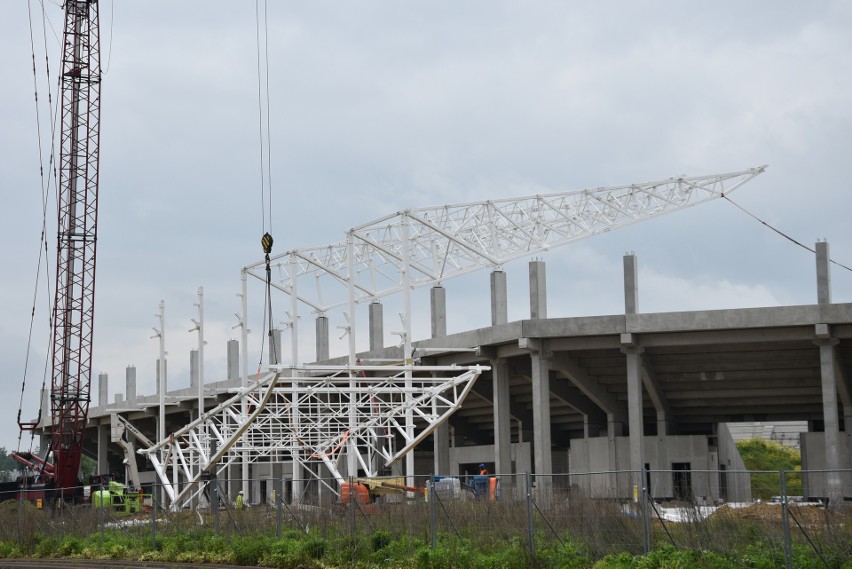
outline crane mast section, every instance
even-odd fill
[[[411,288],[434,285],[450,278],[485,268],[495,268],[513,260],[535,254],[581,239],[719,198],[735,190],[764,171],[766,165],[738,172],[695,177],[680,176],[653,182],[497,200],[404,210],[353,228],[348,232],[353,238],[353,270],[350,274],[346,239],[330,245],[290,250],[272,258],[280,279],[272,285],[286,293],[297,289],[299,300],[318,313],[348,304],[347,293],[350,280],[354,286],[356,303],[368,302],[403,290],[400,276],[405,266],[409,266]],[[245,267],[248,273],[265,281],[264,262]],[[407,248],[404,243],[403,226],[407,226]]]
[[[51,448],[54,458],[56,488],[70,488],[76,486],[82,451],[82,443],[90,399],[95,284],[101,75],[98,12],[98,1],[68,0],[66,4],[64,36],[60,78],[61,92],[60,182],[58,194],[57,265],[53,322],[51,408],[52,428]]]

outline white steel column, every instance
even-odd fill
[[[290,261],[291,338],[291,347],[292,383],[293,391],[292,396],[294,405],[298,405],[298,393],[299,387],[297,366],[299,361],[298,354],[298,297],[297,278],[298,260],[296,254],[291,254]],[[291,472],[292,482],[291,502],[301,503],[304,486],[302,480],[303,475],[301,450],[296,447],[291,453],[290,459],[292,466]],[[293,419],[293,427],[298,433],[301,427],[298,414]]]
[[[347,327],[349,352],[348,359],[350,368],[356,365],[355,316],[356,307],[355,300],[355,265],[354,258],[355,254],[354,235],[351,229],[347,234],[347,270],[348,278],[347,282],[348,288],[348,316]],[[347,440],[347,475],[352,476],[357,475],[357,446],[354,436]],[[350,375],[349,383],[350,393],[350,399],[348,411],[348,427],[351,432],[356,427],[356,413],[354,396],[355,386],[355,379]]]
[[[242,320],[242,355],[243,371],[241,379],[241,386],[244,390],[248,384],[248,357],[247,340],[248,330],[247,275],[244,269],[242,273],[241,286],[242,284],[241,298]],[[241,458],[241,473],[242,483],[241,488],[243,492],[244,499],[248,499],[249,493],[248,483],[249,469],[249,460],[248,451],[243,451]],[[242,419],[246,420],[248,416],[247,400],[245,396],[242,396],[240,409]],[[231,488],[231,481],[228,481],[227,487]]]
[[[407,368],[405,375],[405,385],[407,392],[406,398],[409,406],[405,413],[406,436],[408,440],[413,439],[414,431],[413,411],[410,406],[411,395],[413,386],[411,365],[413,366],[411,338],[411,263],[409,243],[410,235],[410,220],[407,214],[403,214],[401,220],[402,224],[401,231],[401,239],[403,262],[402,269],[404,337],[403,346],[403,362]],[[414,454],[413,450],[406,455],[406,482],[408,486],[414,486]]]
[[[203,328],[204,324],[203,301],[203,287],[199,286],[197,290],[198,300],[196,304],[198,311],[198,320],[191,319],[195,326],[190,331],[198,331],[198,346],[197,351],[198,359],[197,363],[198,369],[197,417],[200,419],[204,412],[204,345],[205,345]],[[206,431],[204,423],[199,423],[199,435],[201,440],[206,443]],[[200,474],[203,467],[200,463],[198,473]]]
[[[198,399],[198,416],[200,417],[204,412],[204,346],[206,343],[204,339],[204,332],[203,328],[204,324],[203,301],[203,287],[198,287],[197,291],[198,301],[196,305],[198,309],[198,320],[192,319],[195,327],[189,331],[198,331],[198,391],[197,395]]]
[[[291,305],[290,309],[291,341],[291,364],[294,368],[299,365],[298,348],[298,299],[297,280],[296,276],[298,268],[297,263],[297,256],[291,253],[290,260],[290,297]],[[279,361],[276,363],[281,363],[283,359],[279,354]]]

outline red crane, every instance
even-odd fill
[[[51,441],[49,451],[53,458],[50,465],[50,454],[40,461],[42,478],[52,479],[56,490],[72,489],[77,486],[90,398],[95,285],[101,75],[98,9],[98,0],[66,0],[60,84],[61,94],[60,179],[57,198],[58,217],[55,297],[52,318]],[[21,429],[34,430],[38,423],[20,423]]]

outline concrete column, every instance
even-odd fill
[[[271,340],[269,347],[269,356],[268,360],[271,365],[279,364],[282,363],[282,343],[281,330],[276,328],[272,331]]]
[[[98,404],[100,406],[104,406],[109,404],[108,397],[108,375],[105,373],[99,373],[98,378],[99,393]]]
[[[543,504],[549,505],[552,494],[552,471],[551,426],[549,377],[550,368],[549,354],[541,352],[531,352],[532,374],[533,437],[534,455],[534,463],[536,478],[537,499]]]
[[[846,469],[852,469],[852,406],[843,406],[844,422],[844,438],[845,438],[847,462],[845,466]],[[847,481],[851,475],[847,474]]]
[[[510,403],[509,374],[509,367],[506,359],[491,359],[490,364],[492,369],[493,385],[494,444],[495,450],[495,474],[512,474],[511,451],[511,426]],[[514,477],[507,477],[501,483],[513,484]]]
[[[447,333],[446,293],[446,288],[437,285],[432,287],[430,292],[431,308],[431,338],[445,337]]]
[[[444,421],[433,433],[433,453],[434,473],[438,475],[451,475],[449,432],[450,428],[449,421]],[[431,305],[431,338],[445,337],[447,332],[446,325],[446,291],[444,287],[433,286],[430,293]]]
[[[96,474],[102,474],[109,473],[108,456],[108,447],[110,440],[110,425],[99,425],[97,428],[97,470]]]
[[[137,397],[136,386],[136,370],[135,366],[128,366],[126,369],[126,398],[129,403],[133,403]]]
[[[820,241],[815,244],[816,258],[817,290],[818,304],[831,304],[830,258],[829,251],[829,245],[827,241]]]
[[[530,298],[530,319],[547,319],[546,286],[546,282],[545,265],[544,261],[530,261],[529,268]]]
[[[496,270],[491,273],[490,279],[491,287],[491,308],[492,326],[508,323],[507,304],[508,306],[507,295],[507,290],[506,273],[501,270]]]
[[[240,375],[239,368],[240,364],[239,341],[235,339],[232,339],[227,341],[227,380],[236,381],[240,379]]]
[[[370,303],[369,308],[369,347],[370,351],[382,349],[384,347],[383,324],[383,305],[376,301]]]
[[[830,337],[827,325],[818,323],[816,344],[819,346],[823,409],[824,434],[826,470],[837,470],[841,468],[840,453],[840,440],[837,385],[838,364],[835,348],[839,340]],[[829,497],[834,501],[842,498],[841,475],[836,472],[827,475]]]
[[[316,318],[316,361],[319,362],[325,361],[329,359],[329,326],[328,317],[324,315],[321,315]]]
[[[155,377],[157,389],[157,394],[160,395],[160,388],[161,384],[160,377],[160,360],[159,357],[156,361],[156,373]],[[163,364],[164,376],[162,384],[165,388],[164,391],[168,394],[168,386],[167,382],[168,380],[167,365],[168,361],[166,359]]]
[[[124,401],[124,395],[120,393],[116,393],[114,396],[114,402],[118,404],[119,403],[123,403]]]
[[[190,387],[195,389],[197,391],[198,384],[199,378],[199,353],[197,349],[191,349],[190,352]]]
[[[638,264],[635,254],[630,253],[625,255],[623,259],[624,269],[624,284],[625,306],[625,314],[632,315],[637,314],[638,310]]]
[[[644,430],[641,363],[639,348],[635,347],[622,348],[626,356],[628,404],[628,417],[630,460],[630,469],[635,473],[639,473],[639,479],[635,480],[634,484],[641,484],[641,473],[644,468],[645,461],[644,444]]]

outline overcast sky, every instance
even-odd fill
[[[375,2],[271,2],[268,8],[272,226],[276,252],[342,240],[346,229],[403,208],[492,199],[740,170],[768,163],[770,169],[731,196],[736,202],[808,246],[828,238],[833,258],[852,267],[852,172],[852,4],[844,1],[650,2],[475,1]],[[170,388],[187,386],[197,287],[205,287],[206,379],[225,378],[225,341],[236,336],[240,268],[260,260],[262,227],[255,3],[213,0],[125,2],[100,1],[103,69],[100,203],[94,370],[110,375],[110,399],[124,391],[125,366],[136,365],[140,394],[153,394],[158,342],[151,338],[160,299],[165,301]],[[641,312],[806,304],[816,302],[814,257],[722,200],[572,244],[546,254],[550,317],[623,312],[622,254],[635,250],[639,261]],[[0,445],[17,449],[15,417],[24,369],[42,222],[39,156],[27,3],[19,0],[4,6],[3,79],[0,83],[0,184],[3,200],[0,239],[4,278],[0,282],[0,367],[6,394],[0,409],[7,418]],[[447,282],[450,333],[490,323],[487,272]],[[23,417],[35,417],[48,339],[47,288],[42,266]],[[507,266],[511,320],[529,317],[526,259]],[[43,148],[50,143],[40,8],[33,2]],[[260,282],[250,282],[250,361],[257,362],[262,323]],[[46,1],[51,74],[57,73],[62,10]],[[415,293],[414,339],[428,335],[427,292]],[[834,301],[852,302],[852,274],[833,267]],[[313,356],[313,315],[302,314],[304,360]],[[398,327],[391,299],[385,313],[388,345]],[[331,314],[333,350],[339,356],[341,315]],[[283,296],[273,302],[275,322],[285,321]],[[53,278],[54,229],[49,229],[49,272]]]

